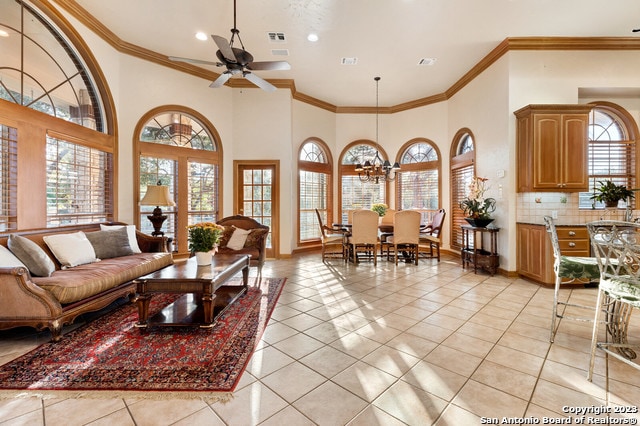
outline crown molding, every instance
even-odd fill
[[[640,50],[640,39],[631,37],[514,37],[505,39],[443,93],[418,99],[379,110],[380,113],[395,113],[445,101],[451,98],[509,51],[516,50]],[[122,40],[74,0],[52,0],[118,51],[139,58],[211,81],[217,79],[220,74],[191,64],[169,60],[168,57]],[[362,113],[375,113],[375,107],[362,107],[336,106],[296,91],[294,80],[288,79],[267,80],[276,87],[290,90],[294,99],[331,112],[355,114]],[[241,88],[257,88],[243,79],[232,79],[225,83],[228,87]]]

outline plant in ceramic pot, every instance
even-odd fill
[[[210,222],[202,222],[186,227],[188,228],[189,242],[188,247],[191,253],[195,253],[199,265],[203,265],[210,264],[211,261],[212,251],[217,245],[224,230],[223,226]]]
[[[485,197],[485,193],[488,189],[487,182],[489,179],[475,176],[471,181],[468,188],[469,190],[467,197],[460,202],[459,206],[466,216],[465,220],[475,226],[485,226],[492,222],[491,214],[496,210],[496,199],[489,197]]]
[[[598,202],[604,203],[606,207],[617,207],[619,201],[634,198],[634,192],[637,189],[629,189],[624,185],[619,185],[610,180],[605,181],[598,181],[599,187],[595,189],[593,194],[590,198]]]
[[[381,217],[385,215],[388,208],[388,206],[386,204],[382,203],[376,203],[372,205],[371,210],[376,212]]]

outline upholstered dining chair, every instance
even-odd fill
[[[326,258],[338,258],[343,259],[345,256],[345,231],[329,227],[323,223],[322,217],[318,209],[315,210],[319,225],[321,234],[322,252],[321,250],[323,264]]]
[[[418,249],[419,253],[428,258],[437,258],[438,263],[440,260],[440,254],[441,236],[440,236],[446,215],[446,211],[443,209],[439,209],[434,215],[430,224],[421,230]]]
[[[380,218],[379,225],[380,232],[379,236],[380,238],[381,256],[382,254],[382,248],[386,241],[389,236],[393,235],[394,216],[397,210],[389,208],[386,211],[385,215]]]
[[[586,224],[599,269],[600,276],[592,336],[591,354],[587,379],[592,380],[597,348],[600,349],[610,356],[640,370],[636,351],[640,350],[640,343],[630,344],[627,336],[629,321],[634,308],[640,308],[640,224],[623,221],[599,221]],[[606,325],[603,342],[599,329],[602,324]],[[608,374],[608,366],[604,374]]]
[[[420,229],[421,215],[418,211],[408,210],[403,210],[395,213],[393,225],[393,235],[387,237],[385,244],[387,251],[387,257],[388,259],[392,250],[394,254],[394,263],[398,265],[398,252],[402,250],[412,254],[415,264],[418,265],[418,247],[420,236]]]
[[[350,258],[356,265],[359,261],[358,256],[359,252],[365,253],[368,257],[373,257],[374,265],[377,265],[377,252],[379,244],[378,231],[379,216],[376,212],[369,210],[356,210],[353,214],[353,219],[351,233],[347,238],[346,246],[348,250],[345,262]]]
[[[579,304],[561,301],[559,297],[559,292],[562,284],[581,282],[586,283],[599,280],[600,274],[596,257],[563,256],[561,252],[556,227],[551,217],[545,216],[543,219],[551,241],[553,251],[555,280],[551,327],[550,332],[550,342],[554,341],[557,329],[556,324],[558,319],[564,318],[579,321],[593,321],[591,317],[572,316],[559,312],[558,307],[563,305],[565,310],[569,307],[581,309],[593,310],[596,306],[587,306]]]

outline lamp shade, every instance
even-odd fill
[[[140,205],[153,206],[175,206],[175,203],[169,191],[169,187],[164,185],[148,185],[146,193],[142,200],[140,201]]]

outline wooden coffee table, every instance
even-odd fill
[[[179,262],[155,272],[141,277],[135,280],[138,296],[136,301],[139,315],[139,320],[135,327],[146,327],[151,325],[172,326],[186,326],[197,325],[203,328],[209,328],[213,326],[216,317],[241,296],[248,289],[249,255],[226,255],[218,254],[213,257],[211,265],[198,266],[195,257]],[[160,293],[175,293],[183,295],[149,319],[149,305],[152,295]],[[229,279],[242,272],[243,285],[225,285]]]

